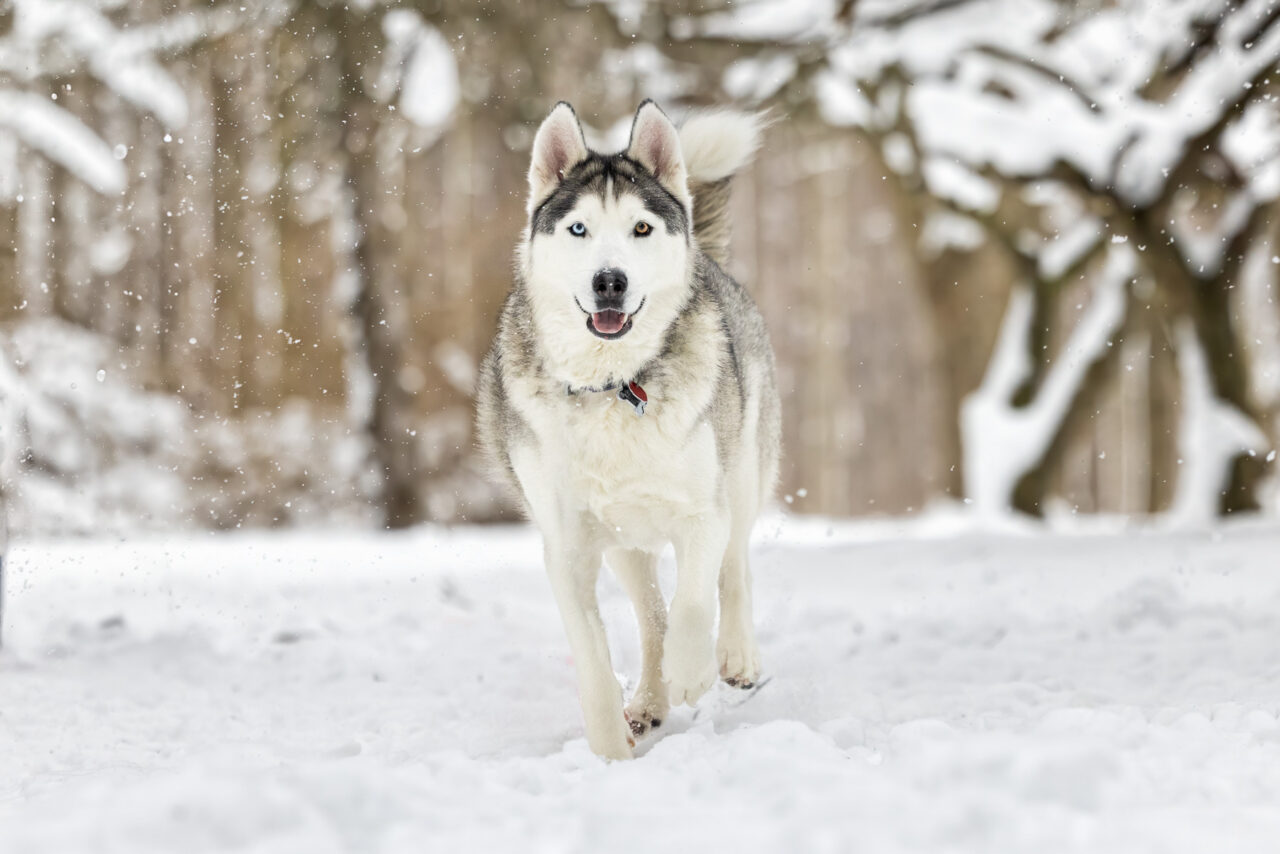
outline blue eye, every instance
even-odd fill
[[[573,235],[579,237],[585,236],[587,232],[585,225],[581,222],[574,222],[569,228],[569,232]]]

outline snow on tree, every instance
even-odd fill
[[[1033,296],[1028,286],[1018,285],[1012,293],[997,344],[981,387],[964,400],[960,414],[964,453],[964,472],[967,498],[977,513],[985,518],[1006,515],[1012,508],[1015,489],[1020,478],[1043,457],[1074,398],[1090,365],[1102,357],[1125,315],[1126,285],[1131,278],[1135,258],[1127,246],[1119,245],[1108,253],[1106,268],[1100,273],[1098,291],[1058,358],[1053,363],[1031,403],[1015,407],[1010,402],[1031,372],[1030,329],[1033,317]]]
[[[1208,526],[1217,515],[1217,497],[1226,487],[1231,461],[1240,454],[1258,455],[1269,447],[1268,440],[1255,423],[1242,415],[1236,408],[1224,404],[1214,393],[1203,348],[1189,323],[1183,321],[1175,331],[1179,340],[1178,357],[1182,384],[1180,428],[1178,433],[1181,470],[1173,503],[1164,521],[1172,527]]]
[[[459,99],[459,85],[457,65],[451,49],[440,32],[411,9],[395,8],[383,15],[382,26],[386,41],[382,71],[373,88],[381,98],[388,92],[398,92],[399,112],[416,126],[434,133],[436,137],[446,128]]]
[[[6,132],[30,148],[65,168],[98,192],[105,194],[119,193],[126,187],[126,175],[123,167],[114,156],[111,147],[74,115],[46,99],[32,93],[0,89],[0,124]],[[12,159],[4,168],[13,171]],[[10,179],[6,183],[12,186],[15,182]]]
[[[94,256],[110,274],[121,273],[113,292],[138,299],[127,282],[130,255],[147,245],[140,264],[160,260],[162,241],[179,242],[181,258],[216,256],[222,244],[240,245],[255,275],[252,301],[259,326],[281,335],[280,210],[275,200],[284,173],[309,186],[307,216],[332,220],[330,246],[338,265],[331,294],[348,306],[346,378],[352,425],[341,452],[282,462],[277,474],[300,463],[299,483],[338,475],[351,481],[332,495],[360,496],[358,504],[378,503],[377,488],[351,472],[350,446],[373,449],[385,491],[411,505],[419,474],[416,430],[397,380],[403,367],[405,277],[391,257],[387,194],[392,165],[434,144],[450,125],[461,94],[456,61],[445,37],[410,4],[299,4],[273,1],[130,7],[100,0],[9,0],[0,10],[0,190],[21,216],[24,255],[43,271],[56,238],[51,213],[78,219],[102,250]],[[193,430],[216,448],[175,442],[172,454],[158,451],[154,441],[95,428],[92,419],[62,419],[45,439],[37,435],[45,397],[35,378],[55,375],[43,370],[15,373],[5,393],[14,425],[6,451],[46,465],[56,478],[79,478],[81,464],[101,473],[119,456],[165,457],[171,470],[198,480],[201,464],[220,468],[228,456],[243,455],[237,477],[249,477],[257,450],[237,447],[239,440],[269,446],[249,423]],[[189,332],[169,328],[166,313],[179,298],[213,316],[220,269],[165,263],[176,271],[161,278],[155,311],[125,325],[148,358],[173,362],[171,341],[192,346],[181,367],[181,387],[199,384],[200,346],[212,359],[217,329],[183,316]],[[208,54],[224,41],[227,53],[269,50],[274,39],[300,46],[291,56],[322,77],[318,107],[270,104],[280,79],[228,70],[235,89],[209,86]],[[25,530],[89,527],[98,491],[86,488],[83,512],[56,512],[42,524],[32,508],[56,506],[41,500],[42,477],[23,477],[25,495],[16,508]],[[341,135],[338,146],[281,145],[272,138],[285,110]],[[235,190],[236,210],[229,216],[227,186],[183,186],[181,200],[163,202],[154,187],[174,163],[189,183],[196,165],[210,182],[225,181]],[[91,219],[45,162],[61,168],[98,195],[121,199],[115,214]],[[206,506],[216,498],[199,494],[181,500],[159,482],[154,493],[169,496],[173,516],[186,507],[204,520],[227,519],[226,509]],[[74,402],[58,403],[77,411],[111,406],[103,386],[78,378]],[[252,417],[276,436],[297,429],[297,412],[256,411]],[[99,443],[101,451],[47,460],[53,439]],[[218,140],[219,112],[243,106],[239,138]],[[59,326],[81,354],[108,352],[88,342],[96,333]],[[174,224],[204,203],[199,231]],[[316,422],[310,429],[316,442],[330,442],[330,425]],[[389,514],[403,525],[422,518],[412,509]],[[252,367],[263,374],[278,370],[278,364],[262,357]],[[283,499],[292,512],[310,503],[295,495]],[[147,396],[145,403],[167,413],[161,396]],[[135,508],[140,519],[161,515],[158,508]],[[43,273],[27,277],[47,293]],[[63,271],[57,272],[78,283],[90,277]],[[300,49],[323,42],[337,49]],[[188,66],[205,61],[204,76]],[[37,351],[33,371],[49,352]],[[212,162],[194,162],[205,151]],[[239,508],[252,517],[260,508]]]
[[[105,13],[110,4],[73,0],[9,0],[11,27],[0,40],[0,72],[8,83],[0,89],[0,135],[8,134],[41,155],[63,167],[102,194],[119,194],[128,183],[122,155],[72,111],[58,104],[59,93],[48,91],[53,80],[84,70],[122,100],[151,115],[172,131],[182,128],[188,120],[188,99],[179,83],[163,67],[158,56],[226,32],[247,16],[227,5],[209,10],[176,12],[147,23],[126,28],[117,24]]]
[[[1015,292],[990,376],[1006,406],[999,407],[994,386],[987,383],[967,411],[1005,413],[1001,427],[1027,429],[1017,466],[1006,460],[993,475],[966,472],[967,483],[984,491],[978,504],[1001,500],[1013,471],[1050,465],[1067,412],[1091,399],[1088,373],[1070,372],[1080,386],[1065,396],[1049,385],[1064,375],[1044,359],[1055,302],[1066,283],[1094,277],[1098,259],[1123,242],[1132,247],[1143,310],[1155,312],[1166,330],[1189,318],[1205,357],[1216,409],[1229,408],[1277,441],[1276,405],[1250,393],[1250,346],[1237,315],[1238,295],[1258,283],[1241,272],[1276,210],[1280,187],[1280,79],[1280,5],[1273,0],[1130,0],[1098,7],[1045,0],[883,0],[860,2],[755,0],[713,14],[675,18],[669,30],[678,38],[753,44],[757,54],[727,67],[723,86],[748,98],[777,93],[814,102],[828,122],[860,129],[878,142],[887,166],[909,192],[925,197],[922,241],[958,246],[978,231],[1009,251],[1030,287]],[[1227,511],[1254,508],[1271,463],[1231,440],[1230,475],[1221,489],[1216,478],[1190,477]],[[1010,382],[1009,336],[1027,349],[1031,376],[1020,387]],[[1156,346],[1181,351],[1186,343],[1168,334]],[[965,463],[980,464],[991,456],[969,448]],[[1074,407],[1045,406],[1066,396],[1077,399]],[[1038,487],[1027,502],[1038,510],[1044,488]]]

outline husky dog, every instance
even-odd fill
[[[635,114],[626,151],[610,155],[591,151],[571,105],[558,103],[536,133],[529,173],[528,227],[517,255],[517,274],[478,385],[478,435],[491,463],[515,486],[543,536],[545,564],[574,657],[589,746],[607,759],[631,758],[636,737],[661,724],[672,703],[693,705],[719,678],[748,689],[760,676],[747,559],[749,533],[774,486],[780,451],[780,417],[773,356],[763,321],[747,292],[723,271],[728,245],[727,203],[730,177],[755,153],[761,126],[757,116],[728,112],[695,113],[679,131],[655,103],[646,100]],[[642,676],[625,710],[596,600],[596,581],[603,556],[633,601],[641,634]],[[669,542],[676,548],[677,580],[668,612],[657,578],[658,554]],[[712,644],[718,588],[720,611],[718,639]]]

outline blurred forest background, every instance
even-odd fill
[[[1179,523],[1201,523],[1223,512],[1278,510],[1275,446],[1280,437],[1280,78],[1280,4],[1272,0],[764,0],[753,2],[388,0],[0,0],[0,386],[5,489],[15,531],[44,533],[145,527],[450,522],[514,518],[516,509],[484,480],[473,448],[471,386],[509,284],[533,132],[554,101],[565,98],[603,139],[625,127],[640,99],[653,96],[675,117],[699,104],[769,109],[774,120],[759,159],[735,186],[733,272],[758,298],[778,352],[786,422],[782,495],[795,511],[839,515],[913,513],[950,498],[978,514],[1159,513]]]

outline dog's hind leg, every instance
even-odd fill
[[[626,711],[631,730],[637,736],[644,735],[649,729],[659,727],[669,711],[668,689],[662,678],[663,641],[667,626],[667,610],[658,581],[657,571],[658,555],[638,550],[613,549],[606,551],[606,561],[633,602],[639,629],[642,659],[640,680]]]
[[[745,514],[735,514],[728,546],[725,552],[719,579],[720,621],[716,652],[722,679],[730,685],[746,689],[753,687],[760,674],[760,657],[755,639],[752,606],[751,578],[748,563],[748,546],[753,516],[745,518]]]
[[[620,686],[611,665],[607,641],[597,602],[596,585],[600,564],[600,551],[553,541],[549,537],[545,548],[547,570],[572,651],[579,684],[579,692],[589,746],[596,754],[609,759],[631,759],[634,742],[624,716]]]

